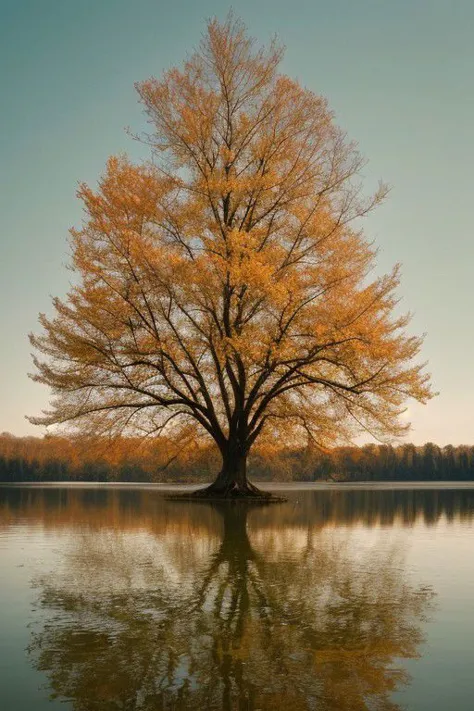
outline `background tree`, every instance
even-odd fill
[[[204,433],[213,439],[224,461],[220,475],[207,493],[218,495],[257,493],[247,481],[246,462],[251,445],[261,436],[297,443],[307,438],[319,444],[344,439],[363,428],[378,437],[400,435],[408,427],[397,419],[408,395],[424,403],[431,395],[427,375],[415,360],[422,340],[405,334],[408,317],[393,315],[400,270],[369,280],[375,252],[362,234],[359,221],[387,194],[383,184],[371,198],[364,198],[358,178],[364,161],[335,123],[324,99],[277,72],[283,50],[274,41],[268,49],[257,49],[240,22],[230,15],[224,25],[211,20],[200,46],[183,67],[136,85],[150,122],[151,162],[133,166],[125,157],[111,158],[96,191],[82,184],[78,193],[87,214],[81,229],[72,231],[73,268],[79,278],[65,300],[54,299],[55,317],[40,316],[43,334],[30,337],[37,351],[35,379],[50,386],[55,394],[51,409],[32,421],[45,424],[70,423],[76,428],[91,426],[95,434],[107,431],[158,434],[166,430],[178,439],[183,432]]]

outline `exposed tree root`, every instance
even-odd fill
[[[242,501],[268,503],[287,501],[284,497],[276,496],[270,492],[263,491],[248,481],[240,482],[234,479],[224,481],[220,474],[214,482],[208,486],[197,490],[189,494],[177,494],[169,496],[166,498],[204,501]]]
[[[249,498],[268,498],[272,496],[269,492],[265,492],[259,489],[254,485],[247,481],[241,483],[234,480],[226,482],[221,482],[218,478],[214,483],[202,489],[195,491],[192,495],[201,498]]]

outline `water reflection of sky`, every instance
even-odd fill
[[[52,708],[48,696],[53,693],[71,709],[232,708],[357,709],[469,709],[474,685],[469,676],[474,660],[470,642],[474,633],[474,576],[471,559],[474,492],[450,491],[340,491],[301,493],[286,504],[247,511],[165,501],[151,491],[71,491],[0,489],[0,563],[4,572],[0,594],[0,623],[2,628],[0,677],[7,711]]]

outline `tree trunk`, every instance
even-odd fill
[[[209,486],[195,492],[196,497],[209,498],[227,498],[231,499],[242,498],[269,498],[270,494],[260,490],[248,481],[247,476],[247,452],[245,448],[236,443],[229,443],[227,448],[222,453],[223,459],[222,468],[215,481]]]

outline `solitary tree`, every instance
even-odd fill
[[[135,166],[124,157],[112,157],[96,191],[82,183],[78,192],[87,213],[81,229],[72,231],[72,266],[78,280],[64,300],[54,299],[55,317],[40,316],[43,333],[30,339],[39,353],[33,378],[53,388],[52,408],[31,421],[44,424],[71,423],[79,429],[87,423],[96,431],[144,432],[157,435],[165,430],[179,439],[192,428],[213,439],[222,456],[222,471],[206,493],[217,496],[258,494],[246,478],[247,455],[259,436],[295,442],[308,438],[319,444],[349,437],[364,428],[379,437],[400,435],[408,426],[398,421],[407,396],[425,403],[432,395],[423,366],[416,362],[422,339],[406,335],[407,316],[394,315],[399,268],[380,278],[370,277],[375,253],[361,231],[360,221],[387,194],[383,184],[371,198],[363,197],[359,179],[363,160],[333,120],[325,100],[277,71],[283,51],[274,41],[267,49],[257,49],[241,22],[230,16],[223,25],[211,20],[200,47],[183,66],[136,85],[152,129],[146,139],[153,153],[150,162]]]

